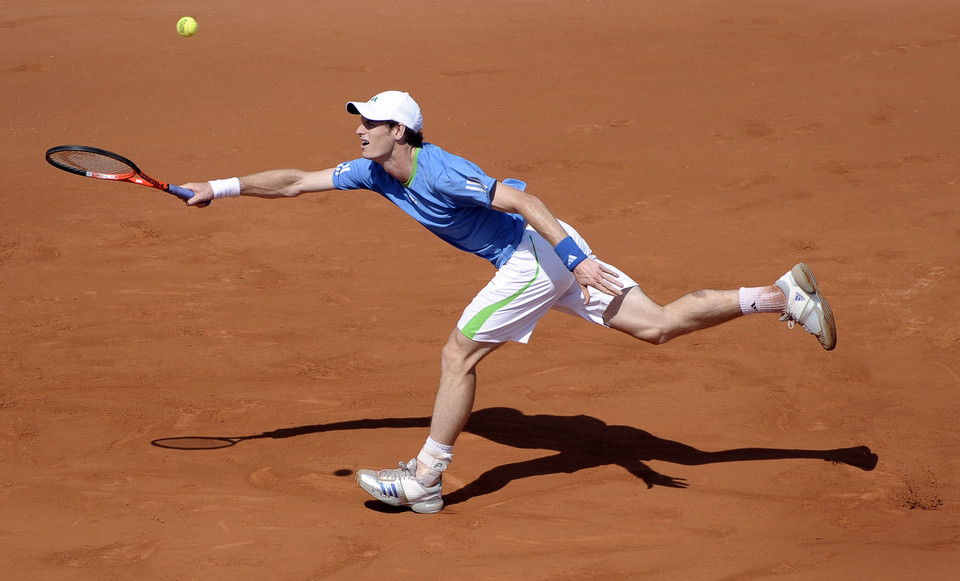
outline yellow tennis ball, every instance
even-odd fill
[[[180,19],[177,23],[177,33],[184,37],[191,37],[197,32],[198,24],[194,18],[187,16]]]

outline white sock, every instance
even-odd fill
[[[741,287],[739,290],[739,301],[741,310],[743,314],[764,313],[781,313],[785,310],[786,303],[784,295],[776,286],[768,286],[764,287]]]
[[[429,449],[434,452],[441,454],[452,455],[453,446],[441,444],[437,442],[428,436],[426,441],[424,447]]]

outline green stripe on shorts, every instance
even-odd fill
[[[539,259],[531,237],[531,245],[537,266],[534,277],[519,290],[511,296],[486,307],[476,314],[464,327],[461,331],[467,338],[473,340],[476,335],[484,324],[494,313],[514,300],[522,294],[525,290],[531,286],[539,274]]]

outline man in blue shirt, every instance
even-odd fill
[[[506,341],[527,342],[539,319],[550,309],[578,316],[656,345],[751,313],[775,313],[792,328],[797,321],[829,351],[837,345],[834,317],[809,267],[800,262],[772,285],[726,290],[699,290],[663,306],[653,302],[623,271],[599,260],[576,230],[555,218],[540,198],[525,192],[525,184],[516,180],[498,181],[486,175],[476,164],[422,141],[423,118],[419,107],[407,92],[385,91],[364,102],[348,102],[347,112],[361,116],[357,132],[362,157],[322,171],[273,170],[244,177],[183,185],[197,194],[187,203],[200,206],[213,199],[242,195],[266,198],[292,197],[314,192],[363,189],[377,192],[452,246],[490,261],[498,271],[467,307],[442,349],[441,374],[429,435],[418,455],[395,470],[358,470],[357,481],[366,492],[386,503],[427,514],[442,510],[442,475],[452,460],[453,446],[471,413],[476,387],[476,365]]]

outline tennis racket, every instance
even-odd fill
[[[79,175],[98,179],[127,182],[151,187],[172,194],[185,201],[193,197],[194,192],[175,185],[159,181],[145,174],[130,160],[115,153],[94,147],[73,145],[64,145],[51,148],[45,153],[46,160],[53,166],[65,171]]]

